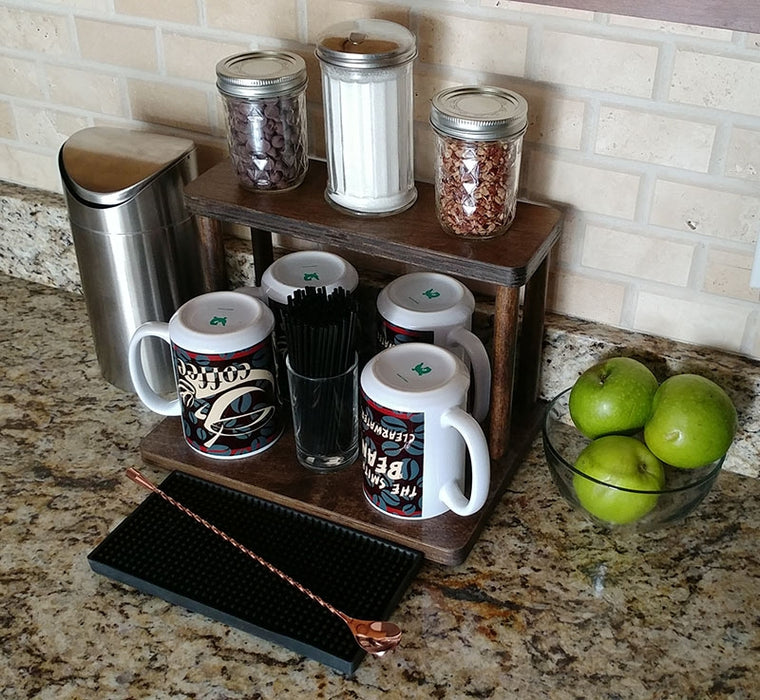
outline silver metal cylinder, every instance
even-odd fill
[[[223,265],[210,265],[195,220],[186,210],[183,197],[183,186],[197,175],[195,147],[191,140],[117,128],[95,127],[77,132],[65,142],[59,153],[59,164],[81,279],[99,364],[105,380],[127,391],[134,391],[128,368],[128,344],[135,329],[146,321],[167,321],[180,305],[192,297],[222,287],[224,280],[214,279],[215,270],[223,269]],[[158,394],[175,390],[173,370],[167,345],[159,342],[143,344],[144,366],[147,378]]]

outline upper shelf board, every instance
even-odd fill
[[[354,216],[337,210],[326,201],[324,192],[327,180],[326,165],[321,161],[311,160],[306,178],[300,186],[285,192],[251,192],[239,186],[228,159],[211,168],[186,186],[185,199],[189,210],[196,214],[265,231],[288,235],[375,257],[405,262],[439,272],[507,287],[521,287],[528,281],[550,251],[560,234],[562,217],[560,211],[553,207],[520,201],[515,221],[506,234],[492,240],[464,240],[447,234],[441,229],[435,214],[434,187],[428,183],[417,182],[418,199],[410,209],[395,215],[383,217]]]

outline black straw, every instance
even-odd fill
[[[351,294],[342,288],[337,288],[328,295],[324,287],[307,287],[296,291],[288,299],[287,308],[284,313],[287,344],[291,367],[299,374],[314,378],[335,376],[346,371],[353,364],[356,346],[358,304]]]
[[[308,287],[298,290],[289,297],[284,319],[290,368],[299,375],[313,379],[336,377],[345,373],[351,368],[356,358],[358,303],[344,288],[338,288],[328,295],[324,287]],[[301,443],[304,449],[314,455],[329,455],[337,450],[341,452],[350,449],[354,436],[355,397],[351,398],[351,390],[346,396],[346,386],[351,387],[352,377],[345,377],[328,386],[314,386],[308,400],[291,395],[291,404],[294,414],[298,411]]]

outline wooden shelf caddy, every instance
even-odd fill
[[[257,280],[273,259],[272,233],[280,234],[383,259],[400,261],[416,267],[495,285],[492,395],[487,430],[492,461],[491,487],[487,503],[479,513],[465,519],[448,513],[428,521],[406,522],[381,515],[366,502],[361,491],[361,470],[358,464],[331,475],[312,474],[297,463],[292,437],[288,431],[272,448],[251,458],[229,461],[205,458],[185,446],[178,418],[167,418],[142,440],[142,456],[145,462],[163,468],[180,470],[422,551],[429,560],[456,566],[465,559],[539,429],[544,406],[537,400],[549,253],[560,235],[562,216],[556,208],[520,201],[514,224],[504,236],[486,241],[459,240],[442,232],[435,215],[433,185],[417,182],[418,201],[406,212],[382,218],[358,217],[341,213],[327,203],[324,194],[327,179],[325,163],[311,160],[306,180],[297,188],[283,193],[253,193],[238,186],[230,162],[225,160],[193,181],[185,189],[186,205],[196,215],[203,236],[213,245],[223,246],[220,221],[250,227]],[[520,294],[524,287],[522,321],[519,314]]]

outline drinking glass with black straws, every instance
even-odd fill
[[[286,363],[297,458],[304,467],[321,472],[335,471],[351,465],[358,458],[358,354],[356,349],[358,330],[358,310],[355,298],[343,288],[338,288],[328,295],[324,287],[308,287],[298,290],[290,297],[284,314],[288,353]]]

